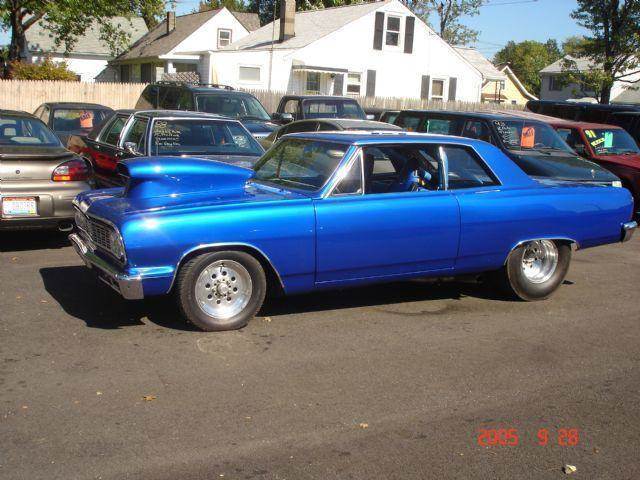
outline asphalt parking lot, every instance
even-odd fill
[[[629,243],[576,252],[566,283],[550,301],[535,303],[507,301],[476,285],[408,282],[270,301],[248,328],[230,333],[201,333],[180,322],[170,301],[127,302],[93,280],[62,236],[38,233],[2,233],[0,237],[0,479],[293,479],[549,479],[566,477],[561,469],[566,463],[578,467],[571,479],[640,479],[640,317],[638,306],[640,287],[640,237]],[[517,429],[517,446],[478,446],[480,429]],[[558,446],[559,429],[579,429],[579,443],[574,446]],[[538,431],[548,430],[548,444],[539,446]]]

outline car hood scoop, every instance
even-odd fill
[[[243,190],[247,181],[255,174],[252,170],[214,160],[197,158],[155,157],[143,157],[125,161],[118,164],[117,171],[126,181],[124,196],[131,199],[140,199],[164,196],[177,196],[188,193],[196,193],[217,190]]]

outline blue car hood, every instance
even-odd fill
[[[213,160],[194,158],[165,157],[161,158],[142,157],[125,161],[118,165],[118,171],[126,180],[126,187],[90,191],[79,195],[77,200],[83,210],[119,225],[124,216],[146,212],[158,213],[176,209],[236,205],[257,202],[268,202],[309,198],[304,195],[284,189],[269,187],[249,182],[254,174],[252,170]]]

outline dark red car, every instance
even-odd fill
[[[544,121],[555,129],[565,142],[581,156],[601,165],[619,177],[624,187],[630,190],[634,198],[635,203],[634,210],[636,219],[640,216],[640,149],[629,133],[619,126],[568,120],[526,112],[521,112],[523,117]]]

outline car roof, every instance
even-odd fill
[[[446,135],[400,131],[346,131],[326,132],[309,132],[288,134],[285,138],[295,138],[311,140],[331,141],[338,143],[351,144],[360,146],[385,144],[410,143],[451,143],[472,146],[481,143],[486,143],[476,139]]]
[[[0,115],[15,116],[20,116],[32,118],[37,118],[31,113],[24,111],[14,110],[4,109],[0,109]]]
[[[520,118],[512,112],[492,111],[482,111],[482,112],[466,111],[430,110],[419,110],[403,110],[401,114],[405,112],[410,113],[416,113],[435,114],[460,117],[463,118],[468,118],[490,120],[512,120]],[[531,119],[532,120],[539,123],[544,123],[539,120]]]
[[[544,115],[526,111],[513,113],[513,116],[528,119],[538,120],[545,123],[558,127],[562,127],[584,129],[621,129],[621,127],[601,123],[577,121],[575,120],[570,120]]]
[[[156,109],[152,110],[132,110],[133,114],[145,116],[151,118],[193,118],[216,119],[236,121],[236,119],[227,117],[221,115],[202,112],[179,110],[159,110]]]
[[[367,129],[365,130],[378,129],[402,130],[402,128],[388,123],[370,120],[330,118],[328,119],[319,118],[317,119],[302,120],[304,121],[311,122],[315,121],[330,124],[342,129],[348,130],[359,129]]]
[[[343,96],[321,95],[285,95],[281,98],[291,99],[306,100],[344,100],[356,102],[356,99],[349,97]]]
[[[112,108],[104,105],[94,103],[78,102],[46,102],[42,105],[46,105],[52,107],[79,108],[77,109],[85,108],[89,107],[95,109],[109,110],[113,110]]]

